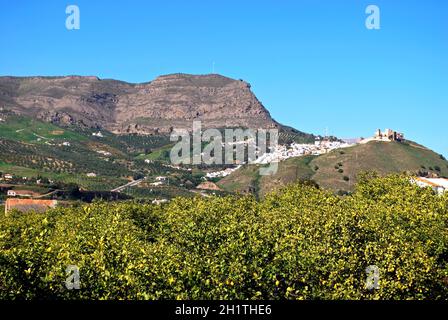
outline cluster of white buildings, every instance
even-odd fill
[[[168,178],[164,176],[159,176],[155,178],[156,181],[149,184],[152,186],[161,186],[168,183]]]
[[[322,141],[318,140],[313,144],[303,144],[293,143],[289,146],[283,145],[279,145],[273,149],[270,153],[266,153],[259,157],[254,163],[264,164],[281,161],[294,157],[298,157],[308,155],[318,155],[326,153],[332,150],[337,149],[349,147],[353,145],[345,142],[335,141]]]
[[[332,150],[349,147],[353,145],[353,143],[334,141],[319,140],[312,144],[303,144],[293,143],[289,146],[285,145],[278,145],[275,147],[271,147],[269,153],[265,153],[258,157],[253,163],[258,164],[265,164],[282,161],[294,157],[298,157],[308,155],[318,155],[326,153]],[[242,165],[235,166],[236,167],[214,172],[207,173],[205,177],[209,179],[211,178],[224,177],[239,169]]]
[[[100,150],[96,151],[96,152],[105,156],[111,156],[112,154],[110,152],[102,150]]]
[[[257,158],[257,160],[253,163],[261,164],[265,164],[282,161],[294,157],[298,157],[308,155],[319,155],[333,151],[331,150],[346,148],[354,145],[358,143],[367,143],[371,141],[384,141],[388,142],[393,141],[404,141],[404,134],[387,128],[383,133],[379,128],[372,138],[358,140],[358,139],[347,140],[343,142],[339,141],[329,141],[325,139],[317,139],[314,144],[303,144],[293,143],[289,146],[285,145],[279,145],[273,148],[270,148],[270,153],[265,153]],[[227,175],[236,170],[241,166],[239,166],[233,169],[228,169],[221,171],[210,173],[207,174],[207,178],[220,177]],[[230,173],[225,170],[232,170]]]
[[[101,138],[105,136],[100,132],[102,131],[100,131],[92,133],[92,136],[100,137]]]
[[[240,165],[237,166],[233,168],[227,168],[224,170],[213,172],[208,173],[206,174],[206,178],[213,178],[224,177],[229,175],[233,172],[237,170],[242,166]]]

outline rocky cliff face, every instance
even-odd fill
[[[65,77],[0,77],[0,107],[62,125],[79,125],[107,129],[117,133],[138,133],[142,134],[167,133],[174,128],[183,128],[192,129],[192,120],[201,120],[204,128],[240,127],[263,128],[278,126],[252,92],[248,83],[215,74],[209,75],[172,74],[159,77],[150,83],[134,84],[113,80],[101,80],[96,77],[69,76]]]

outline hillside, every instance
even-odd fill
[[[308,156],[288,159],[280,163],[277,173],[273,176],[259,176],[257,166],[251,166],[235,172],[219,181],[218,185],[225,190],[245,192],[250,189],[255,190],[261,195],[297,180],[313,180],[324,188],[336,191],[352,191],[357,180],[356,176],[363,171],[375,171],[382,175],[406,172],[412,173],[425,172],[436,174],[443,176],[448,176],[448,161],[444,160],[441,156],[430,150],[413,142],[400,143],[396,142],[370,142],[370,143],[358,145],[348,148],[336,150],[319,156]]]
[[[18,176],[24,173],[29,176],[45,175],[51,178],[76,183],[85,188],[107,190],[134,176],[165,174],[170,175],[168,156],[172,144],[168,135],[175,128],[191,129],[193,120],[201,120],[203,128],[247,127],[254,128],[279,128],[279,144],[300,143],[314,143],[316,136],[277,123],[253,93],[250,84],[242,80],[236,80],[216,74],[203,75],[173,74],[159,77],[148,83],[135,84],[114,80],[103,80],[96,77],[69,76],[65,77],[0,77],[0,168],[4,171],[14,171]],[[399,143],[372,142],[317,156],[292,158],[280,163],[278,172],[273,176],[259,176],[257,166],[247,166],[220,180],[218,185],[227,192],[251,192],[262,196],[274,189],[298,180],[313,180],[324,188],[342,192],[353,190],[357,174],[363,171],[375,171],[383,175],[397,172],[426,173],[448,176],[448,162],[437,154],[413,142]],[[194,186],[199,176],[175,172],[178,187]],[[98,173],[97,183],[92,179],[85,179],[86,173]],[[200,174],[212,168],[198,167]],[[101,137],[93,136],[99,129],[104,133]],[[149,186],[140,193],[153,192]]]
[[[318,157],[311,162],[311,167],[318,166],[319,168],[312,178],[322,186],[336,190],[351,190],[356,180],[356,176],[359,172],[369,170],[375,171],[383,175],[393,173],[426,171],[444,176],[448,176],[448,162],[440,157],[440,155],[424,147],[411,142],[404,143],[392,142],[371,142],[364,145],[359,145],[343,150],[337,150],[328,154]],[[343,180],[344,176],[350,177],[348,182]],[[336,171],[335,166],[339,166],[339,163],[343,165]],[[343,174],[338,172],[339,169],[343,170]]]
[[[236,80],[216,74],[202,75],[173,74],[161,76],[150,82],[135,84],[114,80],[103,80],[96,77],[69,76],[63,77],[0,77],[0,110],[5,109],[60,125],[73,125],[107,129],[115,133],[136,133],[147,134],[168,133],[174,128],[184,128],[191,129],[193,120],[201,120],[204,127],[220,128],[225,127],[280,127],[250,89],[251,85],[242,80]]]
[[[155,199],[160,198],[170,198],[181,195],[192,195],[191,190],[202,181],[201,177],[205,174],[204,170],[214,171],[222,169],[222,166],[200,166],[196,168],[176,168],[170,164],[169,155],[172,144],[168,135],[144,135],[126,134],[118,135],[108,131],[75,126],[63,126],[3,110],[0,114],[0,180],[4,183],[24,185],[28,188],[36,184],[38,180],[46,181],[46,186],[67,190],[76,185],[87,191],[109,191],[125,184],[134,177],[146,177],[146,181],[122,191],[135,198]],[[280,140],[285,141],[297,140],[312,141],[314,137],[291,128],[285,128],[280,135]],[[154,186],[155,179],[159,176],[167,176],[170,183]],[[10,181],[5,180],[4,175],[13,175],[14,179]],[[0,198],[5,196],[6,189],[0,193]]]
[[[0,124],[0,178],[3,173],[13,174],[20,179],[25,176],[29,180],[44,177],[58,182],[69,183],[75,183],[87,190],[109,190],[127,182],[128,177],[140,172],[145,172],[156,174],[161,172],[161,168],[155,164],[143,164],[141,160],[132,161],[133,156],[145,151],[160,147],[169,143],[169,138],[165,136],[118,136],[104,130],[101,137],[92,135],[93,130],[73,130],[74,128],[61,127],[25,116],[20,116],[10,113],[0,113],[2,120]],[[87,177],[87,173],[95,173],[98,177]]]

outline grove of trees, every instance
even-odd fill
[[[431,189],[423,189],[411,184],[406,176],[370,177],[365,175],[352,194],[341,196],[303,184],[291,185],[258,201],[250,196],[177,198],[166,204],[156,205],[131,202],[101,202],[69,208],[55,208],[43,214],[13,212],[0,218],[0,299],[448,299],[448,195],[437,196]],[[67,277],[66,270],[69,265],[79,267],[80,289],[68,290],[65,285]],[[366,288],[368,266],[375,266],[379,271],[377,288]]]

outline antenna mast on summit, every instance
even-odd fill
[[[213,60],[212,67],[212,74],[215,74],[215,63]]]

